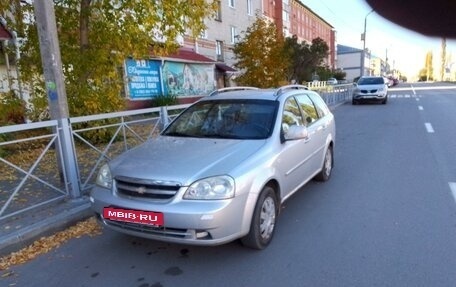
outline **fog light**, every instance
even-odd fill
[[[204,231],[205,232],[197,232],[196,234],[196,238],[199,239],[204,238],[209,236],[209,233]]]

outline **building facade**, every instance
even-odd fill
[[[331,68],[337,68],[335,28],[298,0],[218,0],[218,8],[215,17],[206,19],[207,29],[203,31],[199,37],[193,38],[188,35],[183,35],[177,40],[181,47],[178,52],[161,60],[161,66],[157,68],[154,60],[160,60],[151,55],[151,59],[140,60],[130,64],[135,66],[127,66],[127,60],[125,66],[125,80],[127,100],[140,101],[154,98],[154,90],[160,92],[157,87],[161,86],[162,94],[164,89],[188,93],[184,95],[179,94],[179,98],[195,98],[205,95],[207,90],[211,88],[219,88],[236,85],[235,78],[237,72],[233,67],[236,61],[235,56],[232,49],[242,34],[256,21],[258,16],[263,16],[273,20],[277,28],[286,38],[295,35],[303,42],[309,43],[317,37],[321,38],[329,45],[329,55],[325,62]],[[200,78],[205,80],[205,87],[187,84],[187,78],[194,79],[194,82],[200,82]],[[134,67],[130,70],[138,71],[145,70],[143,75],[128,74],[128,67]],[[158,75],[158,77],[148,77],[144,75]],[[130,97],[133,90],[136,98]],[[195,71],[192,76],[188,71],[190,70]],[[168,70],[163,69],[166,62]],[[213,75],[208,71],[213,68]],[[148,83],[146,79],[151,79]]]
[[[299,42],[311,43],[313,39],[320,37],[328,44],[329,49],[329,53],[328,57],[325,61],[326,65],[333,69],[337,68],[336,32],[333,26],[326,21],[299,0],[282,0],[274,1],[262,0],[263,4],[263,15],[274,21],[278,30],[282,32],[285,37],[289,37],[296,35]]]

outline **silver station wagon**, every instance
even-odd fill
[[[281,204],[311,179],[325,181],[330,178],[333,165],[333,152],[335,144],[335,123],[333,115],[319,95],[301,85],[289,85],[276,89],[260,89],[248,87],[227,88],[219,90],[191,105],[177,117],[156,137],[114,159],[100,169],[96,185],[91,192],[92,207],[102,224],[114,230],[136,236],[170,242],[197,245],[217,245],[240,239],[245,246],[257,249],[264,249],[272,239]]]

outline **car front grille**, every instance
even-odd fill
[[[193,238],[194,236],[191,232],[186,229],[167,228],[163,227],[157,227],[157,226],[126,222],[114,221],[106,219],[102,219],[106,225],[126,230],[148,234],[161,237],[187,238]]]
[[[181,185],[177,183],[165,183],[161,182],[127,177],[117,176],[115,179],[117,193],[123,195],[135,197],[164,200],[172,198],[178,191],[180,189]]]
[[[143,224],[109,220],[110,219],[103,218],[101,214],[97,214],[97,219],[102,223],[106,225],[119,231],[142,233],[146,235],[151,235],[144,237],[151,238],[161,239],[170,238],[182,239],[199,240],[212,240],[213,238],[210,232],[202,230],[172,228],[160,226],[156,226]]]
[[[372,89],[374,90],[361,90],[361,92],[365,94],[370,93],[376,93],[377,91],[377,89]]]

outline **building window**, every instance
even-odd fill
[[[207,29],[206,29],[202,31],[200,35],[200,38],[203,39],[208,39],[208,33]]]
[[[217,61],[224,61],[223,50],[223,41],[217,40],[216,41],[216,57]]]
[[[253,16],[252,5],[252,0],[247,0],[247,14],[251,16],[252,14]]]
[[[289,13],[287,11],[283,10],[282,13],[283,11],[282,15],[283,13],[282,17],[283,15],[283,21],[289,22]]]
[[[220,0],[216,1],[216,3],[217,6],[216,11],[215,20],[220,21],[222,21],[222,8],[221,1]]]
[[[232,26],[230,27],[231,33],[231,44],[237,43],[236,42],[238,35],[236,27]]]
[[[228,3],[229,7],[234,8],[235,8],[235,0],[228,0]]]

